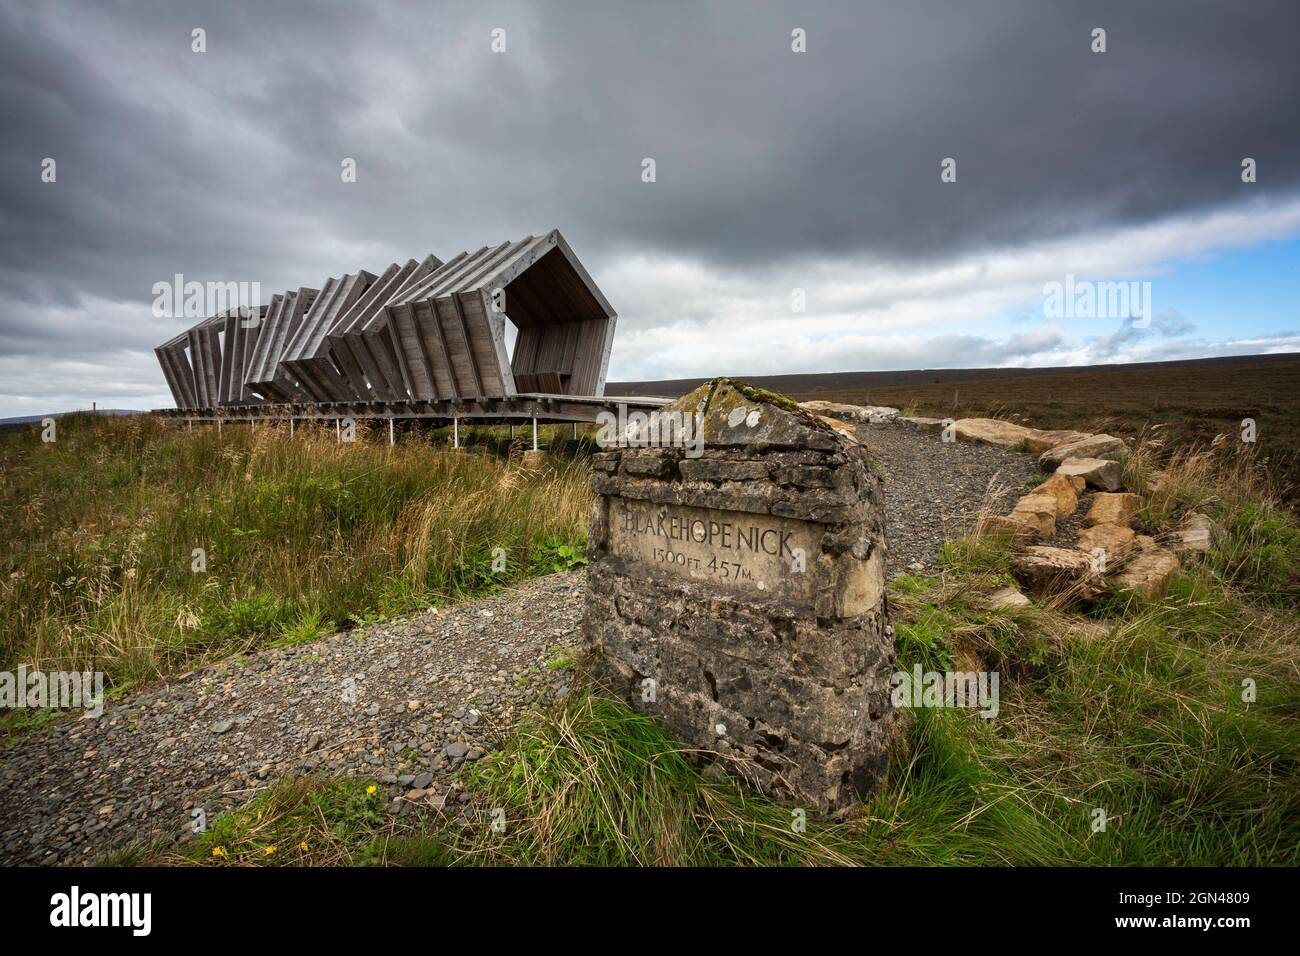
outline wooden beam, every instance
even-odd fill
[[[448,297],[454,311],[465,345],[476,388],[476,397],[482,397],[486,394],[484,389],[482,376],[477,359],[474,354],[474,348],[469,329],[458,293],[453,293]]]

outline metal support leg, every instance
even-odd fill
[[[538,429],[536,417],[532,417],[532,449],[535,453],[538,449]]]
[[[341,419],[336,418],[336,440],[341,443]]]
[[[458,449],[459,446],[458,417],[453,415],[453,448]]]
[[[394,446],[395,442],[394,423],[394,419],[390,418],[388,423],[389,439],[390,447]]]
[[[294,436],[295,419],[291,416],[289,420],[290,430],[290,434],[291,440]]]
[[[576,421],[572,423],[572,437],[575,442],[578,438],[578,424]]]

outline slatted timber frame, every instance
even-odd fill
[[[178,409],[192,412],[222,407],[222,415],[263,404],[303,409],[373,404],[386,409],[405,408],[412,417],[441,417],[428,409],[436,406],[455,418],[462,407],[466,417],[482,416],[501,402],[553,402],[567,396],[579,400],[581,415],[556,420],[591,421],[589,399],[603,397],[617,315],[557,229],[547,233],[461,253],[445,263],[435,256],[392,264],[377,274],[364,271],[329,279],[318,289],[305,287],[278,294],[251,319],[224,315],[206,320],[155,349]],[[512,356],[507,346],[507,321],[517,329]],[[512,406],[505,417],[522,414]]]
[[[233,309],[205,319],[154,349],[177,408],[195,409],[211,407],[226,401],[244,401],[251,398],[243,392],[242,363],[247,362],[249,337],[255,340],[263,309],[258,306]],[[237,381],[240,390],[237,394],[232,387]]]
[[[287,292],[279,302],[279,308],[272,307],[264,320],[265,326],[260,334],[246,381],[249,389],[266,400],[296,400],[310,401],[311,397],[279,364],[281,356],[301,324],[307,312],[321,293],[319,289],[303,288]],[[330,279],[325,285],[330,288],[338,280]]]

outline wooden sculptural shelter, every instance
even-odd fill
[[[432,254],[372,272],[364,270],[273,296],[269,304],[213,315],[155,349],[177,408],[171,413],[193,418],[335,417],[339,416],[508,419],[589,420],[614,401],[603,396],[617,315],[558,230],[459,254],[445,262]],[[660,399],[623,399],[640,407],[658,407]],[[507,322],[515,328],[514,354],[508,354]]]

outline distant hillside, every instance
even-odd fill
[[[124,416],[146,414],[148,413],[142,410],[120,409],[98,409],[93,412],[89,410],[81,410],[66,412],[58,412],[34,415],[0,418],[0,430],[12,429],[39,422],[48,417],[58,419],[68,415],[91,414],[111,416]]]
[[[990,417],[1010,419],[1045,429],[1076,428],[1134,438],[1145,431],[1169,448],[1182,444],[1209,444],[1220,437],[1237,439],[1247,417],[1257,424],[1255,447],[1291,502],[1300,498],[1300,354],[1289,353],[1157,363],[1022,369],[948,369],[739,377],[751,383],[804,400],[815,398],[852,404],[878,404],[902,408],[906,413],[938,417]],[[702,378],[659,382],[609,383],[606,394],[677,396],[700,384]]]
[[[1294,364],[1300,361],[1300,352],[1249,356],[1235,356],[1165,362],[1030,368],[921,369],[892,371],[870,371],[732,376],[750,384],[785,394],[808,398],[826,393],[852,391],[879,387],[929,385],[984,380],[1000,380],[1055,376],[1088,375],[1112,371],[1137,378],[1152,370],[1194,369],[1200,367],[1248,365]],[[674,397],[686,393],[707,380],[703,377],[655,381],[609,382],[605,390],[607,395],[649,395]]]

